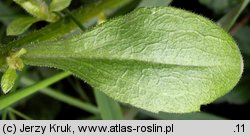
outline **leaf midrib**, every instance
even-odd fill
[[[153,66],[156,65],[162,66],[167,67],[165,66],[174,67],[178,67],[195,68],[207,68],[218,67],[229,66],[233,66],[231,65],[225,65],[227,64],[219,65],[191,65],[181,64],[165,63],[150,61],[134,59],[114,58],[109,58],[101,57],[103,58],[93,57],[86,57],[80,56],[82,57],[74,56],[70,56],[72,57],[66,56],[67,57],[62,56],[52,57],[43,56],[39,57],[29,57],[29,58],[24,55],[23,57],[25,62],[25,59],[31,60],[29,59],[31,58],[35,61],[39,59],[41,60],[44,59],[46,60],[44,63],[44,64],[50,59],[58,60],[59,59],[73,59],[82,60],[82,62],[88,62],[83,60],[94,61],[101,61],[99,62],[111,61],[115,63],[123,63],[136,64],[140,65],[144,64]],[[32,65],[31,63],[30,65]]]

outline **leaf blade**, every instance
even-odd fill
[[[39,21],[40,21],[40,19],[32,17],[23,17],[19,18],[13,21],[8,25],[7,30],[7,35],[17,35],[21,34],[27,30],[31,25]]]
[[[49,13],[48,7],[45,1],[41,0],[14,0],[14,2],[15,2],[26,10],[27,12],[35,17],[42,19],[46,19]]]
[[[200,112],[186,113],[182,114],[170,113],[165,113],[159,112],[161,113],[157,114],[147,112],[143,112],[143,113],[160,120],[226,120],[226,118],[222,117],[212,114],[204,112]]]
[[[25,36],[24,37],[11,42],[11,43],[7,44],[12,47],[17,48],[24,44],[28,44],[32,42],[38,42],[52,40],[60,38],[75,30],[76,30],[77,26],[75,24],[72,20],[62,19],[57,22],[53,23],[50,24],[42,29],[33,32]],[[91,4],[89,4],[82,8],[80,8],[72,12],[72,17],[73,16],[78,19],[81,23],[84,23],[97,16],[104,11],[110,10],[120,6],[122,6],[130,2],[132,0],[119,0],[121,1],[113,0],[104,0]],[[60,29],[63,27],[65,29]]]
[[[49,10],[52,11],[60,11],[64,9],[70,5],[71,1],[72,0],[52,0],[52,1],[49,5]]]
[[[95,88],[102,91],[116,100],[141,108],[154,112],[160,111],[181,113],[188,112],[199,111],[200,105],[209,103],[221,96],[225,94],[233,88],[241,76],[243,64],[241,55],[238,48],[232,38],[219,27],[210,21],[200,16],[178,9],[167,7],[162,8],[142,8],[126,16],[118,18],[103,24],[90,31],[62,41],[46,42],[35,45],[23,46],[28,49],[28,53],[24,55],[23,59],[27,64],[39,66],[48,66],[68,70],[89,83]]]

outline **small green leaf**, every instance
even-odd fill
[[[38,18],[43,19],[47,18],[47,17],[49,13],[48,7],[45,1],[43,0],[14,0],[14,2],[15,2],[25,9],[27,12],[34,16]]]
[[[70,5],[71,1],[72,0],[52,0],[52,1],[49,5],[49,10],[52,11],[60,11],[64,9]]]
[[[37,83],[35,83],[32,85],[26,88],[20,90],[13,93],[9,93],[8,95],[1,96],[0,99],[0,110],[2,110],[7,107],[19,101],[24,98],[29,96],[34,93],[37,92],[42,89],[47,87],[52,84],[59,81],[64,78],[72,74],[68,72],[63,72],[58,74],[57,74],[51,77]]]
[[[8,68],[5,72],[1,79],[1,86],[2,90],[4,93],[5,94],[9,92],[12,88],[14,85],[16,78],[16,70],[11,68]]]
[[[62,19],[56,23],[52,23],[48,25],[43,28],[28,34],[23,37],[9,43],[8,46],[11,47],[19,47],[22,45],[30,43],[36,41],[36,42],[40,41],[44,41],[53,40],[58,38],[63,37],[69,33],[77,29],[78,27],[74,22],[73,20],[69,20],[66,18],[67,19]],[[120,1],[114,0],[103,0],[101,1],[97,1],[93,3],[85,5],[84,8],[80,8],[76,10],[72,13],[72,16],[78,19],[81,23],[81,24],[85,23],[90,20],[99,15],[100,13],[108,11],[127,4],[133,0],[118,0]],[[1,45],[0,47],[0,52],[1,50]]]
[[[27,52],[26,51],[24,48],[21,48],[21,49],[13,53],[11,53],[7,58],[6,56],[6,61],[8,65],[8,69],[5,71],[3,77],[2,75],[1,83],[1,87],[3,91],[5,94],[9,92],[12,88],[13,87],[17,76],[16,74],[16,70],[22,70],[24,66],[24,65],[20,57]],[[1,65],[1,61],[0,63]]]
[[[31,25],[39,21],[40,21],[40,19],[32,17],[23,17],[18,19],[17,19],[10,23],[7,28],[7,35],[17,35],[21,34],[27,30]]]
[[[201,104],[207,104],[224,95],[232,89],[240,79],[243,67],[242,57],[236,44],[232,38],[221,28],[209,20],[200,16],[183,10],[167,7],[161,7],[157,8],[141,8],[125,16],[117,18],[102,24],[92,30],[67,39],[55,41],[26,45],[21,46],[27,49],[27,53],[23,57],[23,61],[27,64],[38,66],[45,66],[54,67],[69,71],[91,84],[95,89],[100,90],[114,99],[153,112],[160,112],[158,111],[179,113],[199,111]]]
[[[49,22],[56,22],[59,18],[59,16],[54,13],[50,12],[49,11],[47,3],[43,0],[13,0],[22,7],[29,13],[35,17],[41,20],[45,20]]]

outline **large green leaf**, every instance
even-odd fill
[[[186,112],[199,111],[200,105],[209,103],[230,91],[238,81],[241,75],[243,65],[241,55],[238,48],[232,38],[218,26],[207,19],[189,12],[169,7],[164,7],[160,8],[141,8],[125,16],[117,18],[102,24],[92,30],[70,38],[27,45],[22,45],[28,52],[22,57],[25,63],[30,65],[55,67],[69,71],[92,85],[95,89],[100,90],[114,99],[149,111],[156,112],[160,111],[182,113]]]

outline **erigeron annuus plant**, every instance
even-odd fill
[[[0,62],[1,70],[10,75],[14,73],[5,69],[10,66],[6,60],[11,56],[11,52],[19,53],[21,49],[26,51],[17,57],[26,65],[37,66],[52,67],[68,71],[90,84],[96,89],[103,92],[115,100],[135,106],[153,112],[168,112],[181,113],[199,111],[201,105],[207,104],[224,95],[228,92],[236,85],[240,78],[243,70],[243,63],[241,54],[234,40],[220,27],[204,17],[183,10],[170,7],[159,7],[155,8],[140,8],[124,16],[118,17],[101,24],[94,28],[76,35],[61,39],[24,43],[11,43],[7,45],[0,46]],[[10,91],[9,86],[13,85],[14,79],[10,76],[3,76],[2,81],[3,86],[9,87],[2,87],[4,92]]]
[[[7,29],[7,35],[17,35],[21,34],[27,30],[31,25],[37,22],[42,21],[53,22],[51,23],[58,21],[60,18],[60,11],[61,11],[67,7],[68,7],[71,1],[72,0],[53,0],[49,2],[50,1],[40,0],[14,0],[17,4],[23,7],[31,16],[29,16],[21,17],[17,19],[10,23]]]

